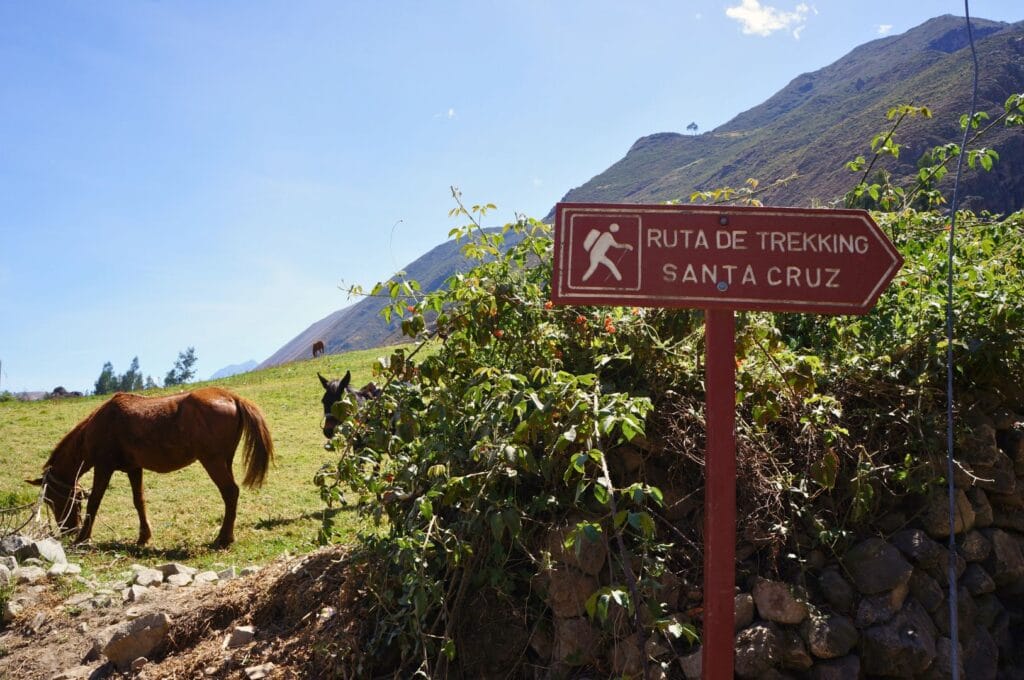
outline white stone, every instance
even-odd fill
[[[15,569],[11,574],[16,584],[21,584],[34,583],[46,577],[46,571],[40,567],[34,566],[22,566]]]
[[[163,565],[157,566],[156,569],[162,572],[165,577],[169,577],[178,574],[194,575],[197,571],[196,569],[179,563],[169,563]]]
[[[134,584],[123,591],[122,596],[123,601],[128,602],[139,602],[146,596],[149,590],[147,587]]]
[[[158,585],[163,582],[163,573],[155,569],[144,568],[136,571],[134,583],[141,586],[147,587],[155,585]]]
[[[154,612],[104,630],[94,641],[94,650],[103,654],[121,670],[127,670],[135,659],[147,655],[161,643],[170,629],[170,619],[164,612]]]
[[[261,567],[252,565],[244,568],[240,571],[240,576],[247,576],[255,574],[259,572]]]
[[[166,577],[166,583],[167,583],[174,587],[183,587],[189,585],[193,579],[191,575],[186,573],[176,573]]]
[[[2,621],[5,623],[9,623],[18,617],[23,612],[24,608],[21,604],[10,600],[8,600],[4,605],[2,616]]]
[[[65,606],[72,606],[70,607],[80,606],[88,602],[93,597],[93,593],[79,593],[69,597],[65,602]]]
[[[67,573],[68,564],[66,563],[55,562],[47,571],[47,576],[52,578],[56,577],[61,576]]]
[[[258,666],[246,667],[244,670],[248,679],[249,680],[261,680],[268,677],[275,666],[271,661]]]
[[[255,626],[236,626],[230,635],[226,637],[222,647],[225,649],[231,649],[246,645],[254,639],[255,635]]]
[[[213,583],[219,580],[218,574],[214,571],[204,571],[196,574],[193,578],[193,584],[198,585]]]
[[[220,580],[230,580],[236,578],[237,574],[236,567],[233,565],[216,573]]]
[[[40,556],[51,563],[67,563],[66,555],[60,542],[53,538],[47,538],[35,542],[36,549]]]

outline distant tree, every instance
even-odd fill
[[[698,130],[698,126],[695,122],[691,122],[686,126],[686,130],[691,132],[691,134],[696,135]]]
[[[117,380],[117,390],[126,392],[139,391],[143,390],[143,380],[142,375],[139,369],[139,361],[136,355],[133,359],[127,372],[121,375]]]
[[[96,395],[109,394],[117,389],[117,379],[114,373],[112,363],[108,361],[104,364],[100,375],[94,385],[94,391]]]
[[[153,389],[158,387],[158,384],[154,380],[151,375],[147,375],[144,384],[144,389]]]
[[[94,385],[94,393],[98,395],[109,394],[118,391],[141,391],[143,387],[143,380],[139,365],[139,360],[137,356],[133,359],[127,372],[120,375],[115,373],[111,362],[106,362],[103,366],[101,373]]]
[[[180,352],[174,366],[165,377],[164,384],[166,386],[178,385],[186,383],[194,377],[196,373],[194,366],[198,358],[195,351],[194,347],[189,347],[184,351]]]

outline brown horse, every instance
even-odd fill
[[[75,543],[89,540],[99,506],[113,473],[118,470],[127,473],[131,484],[133,501],[140,520],[138,545],[146,545],[152,534],[146,514],[142,481],[144,469],[164,473],[181,469],[199,460],[219,490],[225,505],[224,517],[215,545],[221,548],[232,543],[239,490],[232,473],[232,462],[243,433],[246,440],[243,452],[245,470],[244,485],[251,488],[262,486],[273,456],[273,445],[265,420],[255,404],[226,390],[212,387],[170,396],[148,397],[124,393],[116,394],[83,420],[61,440],[45,464],[42,478],[30,482],[44,487],[44,499],[56,514],[61,530],[66,533],[79,528]],[[79,487],[78,480],[88,469],[94,469],[93,489],[89,495],[84,522],[80,521],[80,503],[86,495]]]
[[[323,340],[317,340],[312,347],[312,354],[314,358],[323,355],[325,352],[325,346]]]

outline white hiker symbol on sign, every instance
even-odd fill
[[[619,231],[620,227],[617,223],[612,223],[609,227],[607,232],[602,232],[596,228],[590,230],[584,240],[583,247],[589,253],[590,265],[582,277],[582,281],[586,282],[595,272],[599,265],[604,265],[611,273],[617,281],[622,281],[622,276],[615,263],[608,257],[607,253],[610,248],[618,248],[627,251],[633,251],[633,245],[618,243],[614,237],[614,233]]]

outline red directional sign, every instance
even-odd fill
[[[552,301],[567,304],[705,308],[706,330],[706,419],[707,425],[702,669],[705,680],[733,680],[736,510],[735,505],[735,310],[754,310],[846,314],[867,314],[902,265],[903,259],[865,211],[777,208],[559,203],[556,207]]]
[[[850,314],[866,314],[903,264],[903,259],[866,211],[855,210],[657,205],[585,204],[561,203],[556,206],[553,302],[567,304],[644,306]]]

